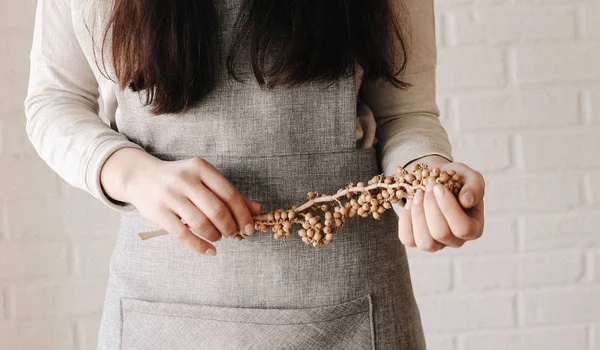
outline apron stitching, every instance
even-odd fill
[[[337,317],[329,319],[318,321],[303,322],[291,323],[267,323],[255,322],[233,321],[229,321],[209,318],[188,316],[183,316],[163,315],[155,313],[145,312],[140,311],[128,310],[128,312],[132,313],[136,313],[162,317],[173,318],[184,318],[191,319],[206,320],[227,323],[251,324],[264,325],[294,325],[309,324],[327,322],[350,316],[362,314],[368,312],[368,310],[358,312]]]

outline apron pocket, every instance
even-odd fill
[[[205,349],[348,349],[374,349],[374,331],[372,319],[372,303],[370,293],[361,297],[334,305],[311,308],[289,309],[241,308],[176,303],[154,302],[135,299],[122,299],[122,319],[121,350],[149,350],[168,349],[172,350]]]

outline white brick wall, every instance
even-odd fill
[[[442,120],[452,138],[456,159],[482,171],[487,180],[485,233],[480,241],[469,243],[461,249],[445,249],[434,256],[410,249],[411,268],[426,330],[429,348],[435,350],[523,349],[600,350],[600,155],[600,43],[600,1],[588,0],[437,0],[439,60],[439,102],[446,114]]]
[[[434,255],[409,249],[411,269],[430,350],[526,349],[600,350],[600,159],[600,11],[600,0],[440,0],[436,1],[439,54],[438,86],[442,120],[452,139],[456,159],[483,172],[487,181],[485,234],[479,241],[470,242],[460,249],[446,249]],[[28,73],[28,58],[35,1],[0,0],[0,188],[0,347],[1,349],[94,349],[110,255],[119,218],[82,191],[69,187],[40,161],[25,137],[22,105]]]

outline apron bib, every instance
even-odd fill
[[[134,210],[123,214],[110,266],[110,273],[99,337],[99,350],[182,349],[425,349],[420,317],[413,294],[405,251],[397,236],[397,218],[392,210],[387,210],[379,221],[357,217],[347,220],[331,244],[316,248],[304,244],[295,232],[288,239],[274,240],[272,234],[258,232],[242,241],[223,239],[215,243],[217,257],[203,256],[193,252],[168,235],[142,242],[137,233],[160,228]],[[117,126],[119,131],[161,160],[176,160],[199,156],[209,161],[246,196],[261,203],[265,212],[304,203],[309,191],[333,194],[350,182],[368,180],[381,172],[375,148],[357,149],[355,136],[356,92],[354,77],[344,78],[332,84],[314,83],[290,89],[263,91],[253,79],[237,83],[222,68],[217,89],[189,112],[175,116],[153,116],[136,93],[125,91],[118,92]],[[223,2],[220,10],[226,29],[231,26],[238,1]],[[229,31],[223,30],[223,40],[228,41]]]

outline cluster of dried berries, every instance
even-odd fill
[[[424,190],[430,180],[447,187],[456,197],[461,189],[460,177],[452,170],[447,172],[436,168],[431,169],[425,164],[415,164],[410,173],[402,167],[397,167],[397,174],[390,176],[378,175],[369,180],[367,184],[361,182],[348,184],[345,188],[339,189],[336,195],[329,195],[312,192],[308,193],[308,202],[300,206],[294,206],[288,210],[280,209],[254,218],[255,230],[266,232],[273,231],[275,240],[291,235],[293,224],[298,224],[303,227],[297,232],[304,242],[315,247],[331,243],[334,235],[343,225],[347,218],[371,216],[376,219],[380,219],[381,214],[403,199],[411,199],[418,189]],[[247,235],[239,234],[234,239],[241,240]]]

